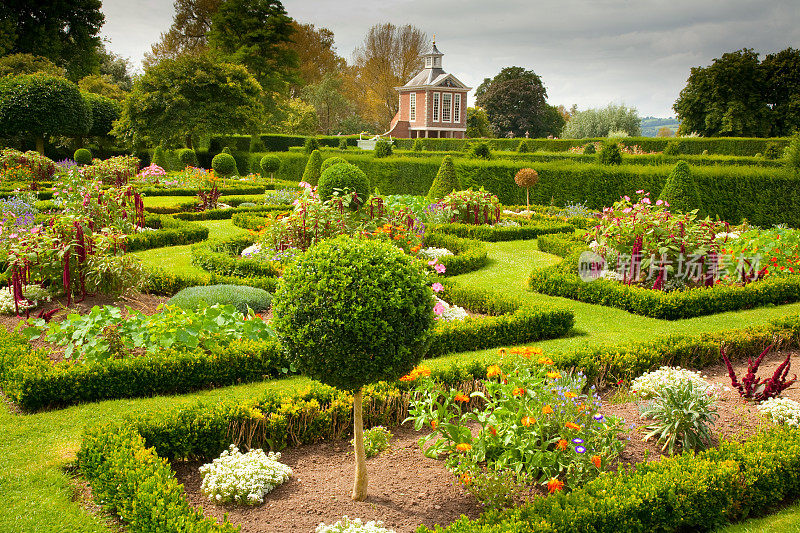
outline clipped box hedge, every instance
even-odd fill
[[[571,233],[576,229],[572,224],[553,221],[536,221],[528,222],[520,220],[518,227],[494,225],[474,225],[458,223],[431,225],[428,230],[487,242],[494,242],[535,239],[542,235],[558,233]]]
[[[155,229],[155,231],[146,231],[128,235],[125,239],[126,251],[131,252],[168,246],[185,245],[199,242],[208,238],[209,229],[201,225],[180,220],[173,217],[147,214],[145,220],[145,227]]]

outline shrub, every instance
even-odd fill
[[[391,144],[387,141],[383,139],[379,139],[376,143],[374,149],[374,157],[379,158],[387,157],[392,155],[392,148]]]
[[[695,209],[701,209],[701,204],[699,191],[698,187],[691,174],[689,165],[684,161],[679,161],[670,173],[660,194],[658,199],[668,203],[671,211],[687,213]]]
[[[534,169],[528,168],[523,168],[518,171],[515,176],[515,183],[520,187],[524,187],[526,190],[526,200],[527,210],[530,210],[529,188],[535,186],[539,178],[538,174]]]
[[[228,155],[233,155],[233,152],[229,146],[225,146],[222,150],[221,153],[230,154]]]
[[[769,142],[766,147],[764,151],[764,158],[771,160],[775,160],[779,158],[781,154],[781,151],[777,143],[773,142]]]
[[[791,137],[789,144],[786,148],[783,155],[784,165],[789,171],[795,174],[800,173],[800,133],[797,133]]]
[[[708,393],[706,389],[689,380],[670,384],[656,393],[653,398],[641,411],[643,418],[653,419],[654,423],[648,426],[649,432],[645,439],[656,437],[659,443],[664,442],[662,450],[667,450],[671,455],[674,451],[676,444],[680,444],[683,451],[704,450],[711,442],[711,427],[718,416],[714,404],[716,396]]]
[[[189,148],[187,148],[178,150],[177,156],[183,170],[187,167],[198,167],[198,161],[196,152],[194,150]]]
[[[259,153],[265,151],[265,147],[264,143],[260,138],[260,137],[256,135],[252,135],[250,139],[249,148],[249,153]]]
[[[332,166],[338,164],[343,163],[348,164],[347,160],[341,157],[331,157],[324,160],[321,165],[321,172],[323,172]]]
[[[592,155],[596,153],[595,143],[589,143],[584,147],[583,152],[584,155]]]
[[[169,171],[169,166],[167,160],[164,148],[159,145],[154,150],[152,159],[152,163],[161,168]]]
[[[525,139],[526,140],[521,140],[517,148],[517,153],[530,153],[535,151],[532,144],[529,140]]]
[[[470,150],[470,154],[472,157],[486,160],[490,160],[492,158],[491,149],[488,143],[481,141],[483,142],[478,142],[473,145]]]
[[[217,304],[224,305],[233,305],[241,313],[247,313],[248,307],[257,313],[270,309],[272,297],[267,291],[252,287],[233,285],[212,285],[191,287],[182,290],[170,299],[167,304],[189,309],[198,309],[203,303],[209,306]]]
[[[232,155],[223,151],[212,158],[212,169],[218,174],[223,177],[229,177],[237,174],[237,168],[236,161]]]
[[[74,161],[79,165],[90,165],[92,162],[92,154],[90,150],[85,148],[80,148],[75,151],[73,157]]]
[[[280,340],[301,371],[313,378],[340,389],[354,392],[354,426],[356,465],[356,476],[352,497],[358,501],[365,499],[367,486],[361,402],[364,386],[374,382],[394,380],[410,372],[424,355],[433,322],[433,293],[420,266],[411,258],[396,247],[380,241],[362,241],[341,237],[317,244],[300,256],[285,272],[275,296],[273,325]],[[332,167],[328,172],[342,167]]]
[[[322,201],[330,200],[336,192],[342,193],[346,189],[355,194],[349,205],[350,209],[356,209],[365,204],[370,195],[370,185],[365,173],[355,165],[345,164],[332,165],[324,171],[320,177],[317,192]]]
[[[675,156],[681,154],[682,143],[676,140],[674,141],[669,141],[664,148],[663,152],[665,156],[666,155]]]
[[[302,176],[302,180],[312,185],[318,185],[321,174],[322,157],[319,150],[314,150],[309,157]]]
[[[605,141],[602,146],[598,154],[598,160],[601,164],[608,165],[620,165],[622,162],[622,156],[617,142],[613,141]]]
[[[438,201],[454,191],[462,190],[458,179],[452,157],[448,155],[444,158],[426,197],[432,201]]]
[[[320,150],[320,144],[318,140],[314,137],[310,137],[305,140],[304,145],[304,153],[308,155],[312,154],[316,150]]]
[[[261,170],[263,176],[269,175],[272,182],[274,183],[274,174],[280,170],[281,160],[277,156],[273,155],[266,155],[261,158],[260,162],[260,166]]]
[[[339,142],[338,147],[340,151],[346,151],[348,148],[347,140],[343,138]]]
[[[366,458],[370,458],[378,455],[388,448],[393,435],[389,430],[382,426],[377,426],[365,431],[364,432],[364,442]],[[350,443],[355,447],[355,440],[353,439]]]
[[[424,151],[425,147],[423,142],[421,138],[416,138],[413,143],[412,148],[412,150],[416,152],[423,151]]]

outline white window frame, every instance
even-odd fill
[[[439,122],[440,120],[441,112],[440,108],[441,102],[441,93],[437,92],[433,92],[432,121],[435,122]]]
[[[442,122],[447,123],[452,122],[452,118],[453,116],[452,112],[453,100],[453,93],[442,93]]]
[[[409,121],[413,123],[416,119],[416,93],[411,91],[409,98],[410,102],[409,111]]]
[[[452,117],[454,123],[461,123],[461,93],[455,93],[453,99],[453,112]]]
[[[431,68],[433,65],[433,58],[429,56],[430,57],[426,57],[426,63],[425,67],[427,68]]]

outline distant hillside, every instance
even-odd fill
[[[642,136],[649,137],[655,137],[659,128],[664,127],[668,127],[675,133],[676,133],[681,122],[676,118],[672,117],[668,118],[662,118],[649,116],[641,119],[641,128]]]

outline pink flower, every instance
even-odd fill
[[[636,193],[639,194],[643,194],[644,192],[644,190],[637,190]]]
[[[661,200],[657,200],[656,205],[659,206],[657,205],[662,205],[662,203],[665,203]]]
[[[436,264],[438,260],[437,259],[433,259],[433,260],[428,261],[428,265],[431,266],[435,265]]]
[[[651,200],[648,198],[646,197],[641,199],[641,203],[646,204],[651,204]]]
[[[629,202],[630,201],[630,197],[626,195],[626,196],[623,197],[624,200]]]
[[[436,292],[440,292],[444,290],[444,288],[442,284],[438,282],[434,283],[433,283],[431,287]]]
[[[435,314],[438,316],[442,315],[446,309],[442,302],[437,302],[433,309]]]
[[[671,206],[670,205],[668,202],[664,201],[664,205],[667,207]]]
[[[440,274],[444,273],[446,271],[446,267],[442,264],[435,264],[434,267],[435,271]]]
[[[625,209],[624,208],[623,213],[628,213],[632,211],[632,209],[633,208],[629,207]]]

